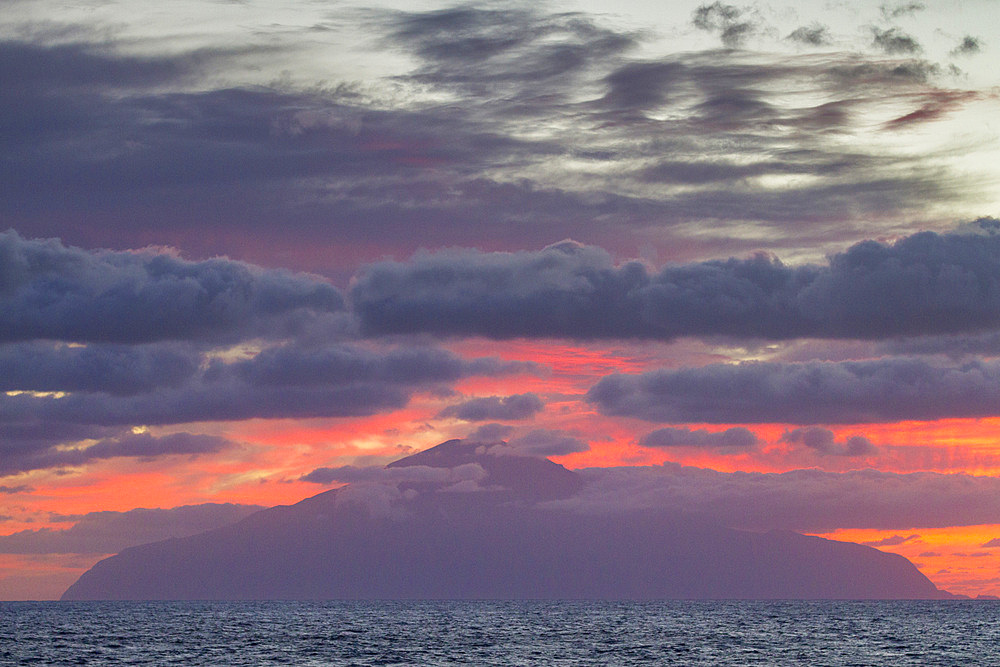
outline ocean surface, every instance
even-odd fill
[[[268,602],[0,602],[0,665],[695,665],[1000,665],[1000,603],[988,601],[694,601],[628,602],[578,601]]]

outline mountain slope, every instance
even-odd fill
[[[859,545],[783,532],[759,534],[706,525],[666,512],[638,511],[584,515],[545,501],[573,496],[583,484],[576,474],[550,461],[511,455],[503,446],[451,441],[393,464],[385,470],[392,483],[349,486],[319,494],[295,505],[261,511],[235,524],[187,538],[169,540],[130,549],[98,563],[66,591],[64,599],[555,598],[947,598],[905,558]],[[431,474],[451,469],[477,472],[474,485]]]

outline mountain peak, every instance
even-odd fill
[[[525,501],[538,501],[569,497],[581,489],[584,483],[578,474],[547,459],[522,455],[503,442],[490,443],[453,439],[391,463],[386,468],[393,468],[415,466],[425,466],[437,468],[451,468],[471,463],[479,464],[487,473],[483,486]]]

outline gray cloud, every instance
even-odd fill
[[[919,53],[922,49],[919,43],[911,36],[903,32],[897,28],[890,28],[883,30],[877,27],[872,27],[873,45],[888,54],[892,55],[905,54],[909,55]]]
[[[125,512],[101,511],[73,517],[54,517],[63,521],[74,521],[75,525],[66,529],[26,530],[0,537],[0,553],[20,554],[71,553],[90,553],[99,554],[116,553],[129,547],[176,537],[184,537],[233,523],[263,508],[259,506],[226,504],[206,504],[177,507],[170,509],[135,509]]]
[[[966,35],[962,40],[951,52],[952,55],[973,55],[978,53],[982,50],[983,44],[981,38]]]
[[[545,336],[575,338],[672,338],[680,336],[731,336],[747,338],[786,339],[801,337],[879,339],[906,336],[979,332],[1000,326],[1000,236],[938,233],[924,232],[887,244],[867,240],[831,257],[828,264],[790,267],[768,256],[667,266],[655,274],[636,261],[615,266],[606,251],[566,241],[536,252],[496,253],[457,250],[419,254],[408,262],[382,262],[368,266],[356,279],[350,297],[364,329],[371,334],[428,332],[445,335],[481,335],[499,339],[523,336]],[[981,228],[989,228],[992,219],[982,219]]]
[[[976,361],[958,366],[939,366],[920,359],[888,358],[873,361],[849,362],[769,363],[716,364],[703,367],[655,371],[634,375],[612,375],[601,379],[587,392],[587,399],[608,415],[636,417],[655,422],[763,423],[774,422],[802,424],[886,422],[909,419],[928,420],[952,417],[991,417],[1000,413],[1000,363]],[[785,435],[793,440],[832,454],[835,446],[821,431],[796,431]],[[846,442],[842,454],[865,453],[871,444],[863,439]]]
[[[989,548],[1000,547],[1000,538],[994,538],[981,545],[982,548]]]
[[[743,41],[757,30],[754,21],[746,19],[746,11],[733,5],[724,4],[718,0],[710,4],[702,5],[695,9],[692,18],[692,24],[702,30],[717,33],[725,46],[729,48],[737,48],[742,45]]]
[[[691,429],[675,427],[656,429],[642,437],[639,442],[640,446],[655,448],[689,447],[738,451],[743,451],[751,449],[758,445],[760,441],[751,431],[743,427],[730,428],[720,432],[710,432],[703,429]]]
[[[475,97],[509,100],[517,106],[505,108],[507,112],[530,112],[530,95],[544,92],[562,98],[568,84],[603,60],[619,56],[636,45],[636,36],[602,27],[582,13],[546,14],[533,9],[507,8],[500,10],[475,8],[467,6],[420,13],[397,13],[392,17],[389,44],[404,45],[422,59],[423,63],[411,76],[421,81],[463,90]]]
[[[919,2],[907,2],[909,3],[883,4],[880,7],[880,11],[884,19],[895,19],[907,16],[911,16],[926,9],[926,5]]]
[[[812,427],[798,428],[787,431],[780,438],[781,442],[803,445],[821,454],[852,457],[869,455],[875,452],[876,448],[866,437],[859,435],[850,436],[843,442],[837,442],[832,431],[821,427]]]
[[[823,25],[815,24],[810,26],[801,26],[790,33],[786,38],[800,43],[813,46],[819,46],[829,44],[831,40],[828,27]]]
[[[474,398],[444,409],[439,416],[446,417],[453,417],[467,421],[520,420],[529,419],[544,408],[543,401],[535,394],[529,393],[506,396],[495,396]]]

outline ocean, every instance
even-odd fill
[[[261,601],[249,602],[0,602],[0,665],[304,665],[742,665],[1000,665],[1000,603],[991,601],[420,601]]]

